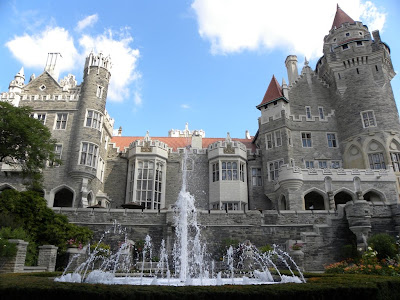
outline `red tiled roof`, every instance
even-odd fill
[[[151,140],[158,140],[166,144],[174,150],[172,151],[177,151],[178,148],[183,148],[191,144],[191,137],[151,137]],[[119,147],[120,151],[122,151],[126,148],[129,148],[129,145],[136,140],[143,140],[145,137],[137,137],[113,136],[110,143],[115,143],[116,147]],[[202,148],[207,148],[211,144],[218,141],[225,141],[225,138],[202,138]],[[239,141],[243,143],[246,147],[248,149],[255,151],[255,146],[252,142],[253,139],[244,139],[232,138],[233,141]]]
[[[347,22],[351,24],[356,22],[349,16],[337,5],[337,9],[333,23],[331,29],[335,28],[339,28],[342,24]]]
[[[274,76],[274,74],[262,101],[257,107],[262,106],[260,105],[266,104],[272,101],[280,98],[283,97],[282,90],[278,82]]]

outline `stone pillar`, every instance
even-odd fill
[[[334,210],[335,208],[335,204],[333,192],[330,191],[328,192],[327,193],[329,201],[329,208],[330,210]]]
[[[56,260],[58,247],[57,247],[53,245],[44,245],[39,247],[39,249],[38,266],[47,268],[47,271],[51,272],[55,271]]]
[[[364,200],[357,200],[353,202],[351,201],[346,203],[345,207],[346,217],[348,221],[350,230],[356,235],[357,241],[357,248],[365,252],[367,245],[367,239],[369,234],[371,230],[371,210],[370,203]]]
[[[10,239],[9,242],[12,243],[16,244],[17,248],[17,252],[15,257],[11,258],[8,259],[0,270],[0,273],[18,273],[23,272],[25,263],[27,248],[28,242],[21,240],[14,239]]]
[[[74,271],[74,270],[88,259],[87,248],[87,246],[85,246],[81,249],[73,247],[71,248],[67,248],[68,258],[68,271]]]
[[[304,253],[302,250],[302,248],[304,244],[304,242],[302,241],[287,240],[286,245],[287,251],[289,255],[293,260],[296,264],[300,271],[303,272],[305,271],[304,266]],[[292,247],[295,244],[300,244],[302,245],[300,249],[297,249],[293,250]]]

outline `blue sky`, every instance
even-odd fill
[[[150,136],[166,136],[169,129],[183,129],[187,121],[190,129],[204,129],[207,137],[225,137],[228,131],[232,137],[243,138],[247,129],[253,136],[257,130],[257,120],[260,114],[256,107],[261,101],[274,73],[279,82],[287,78],[284,62],[288,54],[298,55],[300,71],[306,55],[312,69],[322,53],[323,39],[331,27],[336,9],[337,0],[272,1],[260,0],[190,0],[168,1],[163,0],[77,1],[59,1],[41,0],[36,1],[0,0],[0,54],[2,65],[0,76],[0,91],[7,91],[9,83],[23,65],[27,82],[32,73],[39,75],[43,70],[48,52],[61,52],[63,57],[59,61],[60,79],[70,73],[76,75],[78,82],[82,80],[84,57],[93,49],[111,55],[113,63],[112,76],[107,105],[108,112],[115,120],[115,128],[122,126],[124,136],[143,136],[148,129]],[[382,40],[391,48],[393,66],[396,72],[400,70],[400,2],[395,0],[369,1],[348,0],[339,2],[340,7],[353,19],[363,21],[371,30],[380,29]],[[400,106],[400,74],[392,80],[395,97]]]

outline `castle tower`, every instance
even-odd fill
[[[297,56],[295,55],[290,55],[286,58],[285,63],[285,65],[287,69],[289,84],[290,85],[292,85],[299,75],[298,76],[297,60]]]
[[[101,52],[97,55],[90,53],[86,59],[78,109],[74,122],[74,127],[72,131],[72,137],[74,142],[71,146],[71,159],[69,175],[82,181],[82,202],[84,206],[89,203],[85,203],[85,195],[96,177],[97,173],[104,165],[106,157],[106,148],[103,143],[108,140],[107,133],[103,126],[106,118],[106,114],[105,107],[110,77],[111,61],[109,56],[105,57]]]
[[[334,101],[339,130],[339,141],[343,157],[343,167],[348,168],[371,169],[378,168],[385,168],[392,163],[392,153],[400,152],[400,145],[397,140],[400,129],[399,118],[390,81],[395,76],[390,55],[390,48],[381,39],[378,31],[373,32],[373,40],[367,28],[362,22],[355,21],[338,6],[331,30],[324,39],[323,56],[317,64],[316,69],[318,76],[330,85],[336,92],[337,97]]]
[[[14,94],[12,98],[12,104],[15,106],[19,106],[20,94],[25,84],[24,85],[25,79],[24,70],[23,66],[18,73],[14,76],[14,80],[11,81],[9,85],[9,93],[13,93]]]

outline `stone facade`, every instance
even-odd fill
[[[293,240],[301,240],[305,243],[303,263],[309,269],[320,270],[323,264],[338,259],[339,248],[354,241],[361,246],[363,239],[372,233],[385,232],[396,234],[400,225],[398,215],[400,164],[400,122],[390,82],[395,74],[391,63],[389,46],[382,42],[378,31],[370,34],[366,26],[354,21],[338,7],[332,28],[324,39],[322,56],[313,71],[306,60],[299,75],[296,55],[289,55],[285,62],[288,73],[288,84],[283,80],[282,85],[273,77],[262,101],[256,108],[260,110],[259,127],[254,137],[236,138],[207,138],[202,130],[190,131],[187,123],[184,130],[171,130],[168,137],[135,136],[112,136],[113,122],[105,110],[107,90],[111,74],[109,57],[91,53],[86,59],[83,82],[78,86],[72,74],[58,82],[52,65],[46,66],[45,72],[25,85],[24,70],[20,70],[12,81],[8,92],[2,93],[1,100],[33,107],[34,117],[39,119],[52,130],[63,165],[44,168],[44,195],[50,207],[68,216],[71,222],[87,226],[99,233],[115,220],[127,227],[131,240],[142,239],[149,233],[157,243],[166,238],[170,246],[173,238],[173,208],[183,184],[183,172],[187,173],[186,181],[187,189],[195,197],[204,238],[213,249],[225,238],[251,241],[258,246],[274,243],[284,245]],[[0,174],[0,190],[7,188],[24,189],[17,170],[11,170],[3,163]]]

